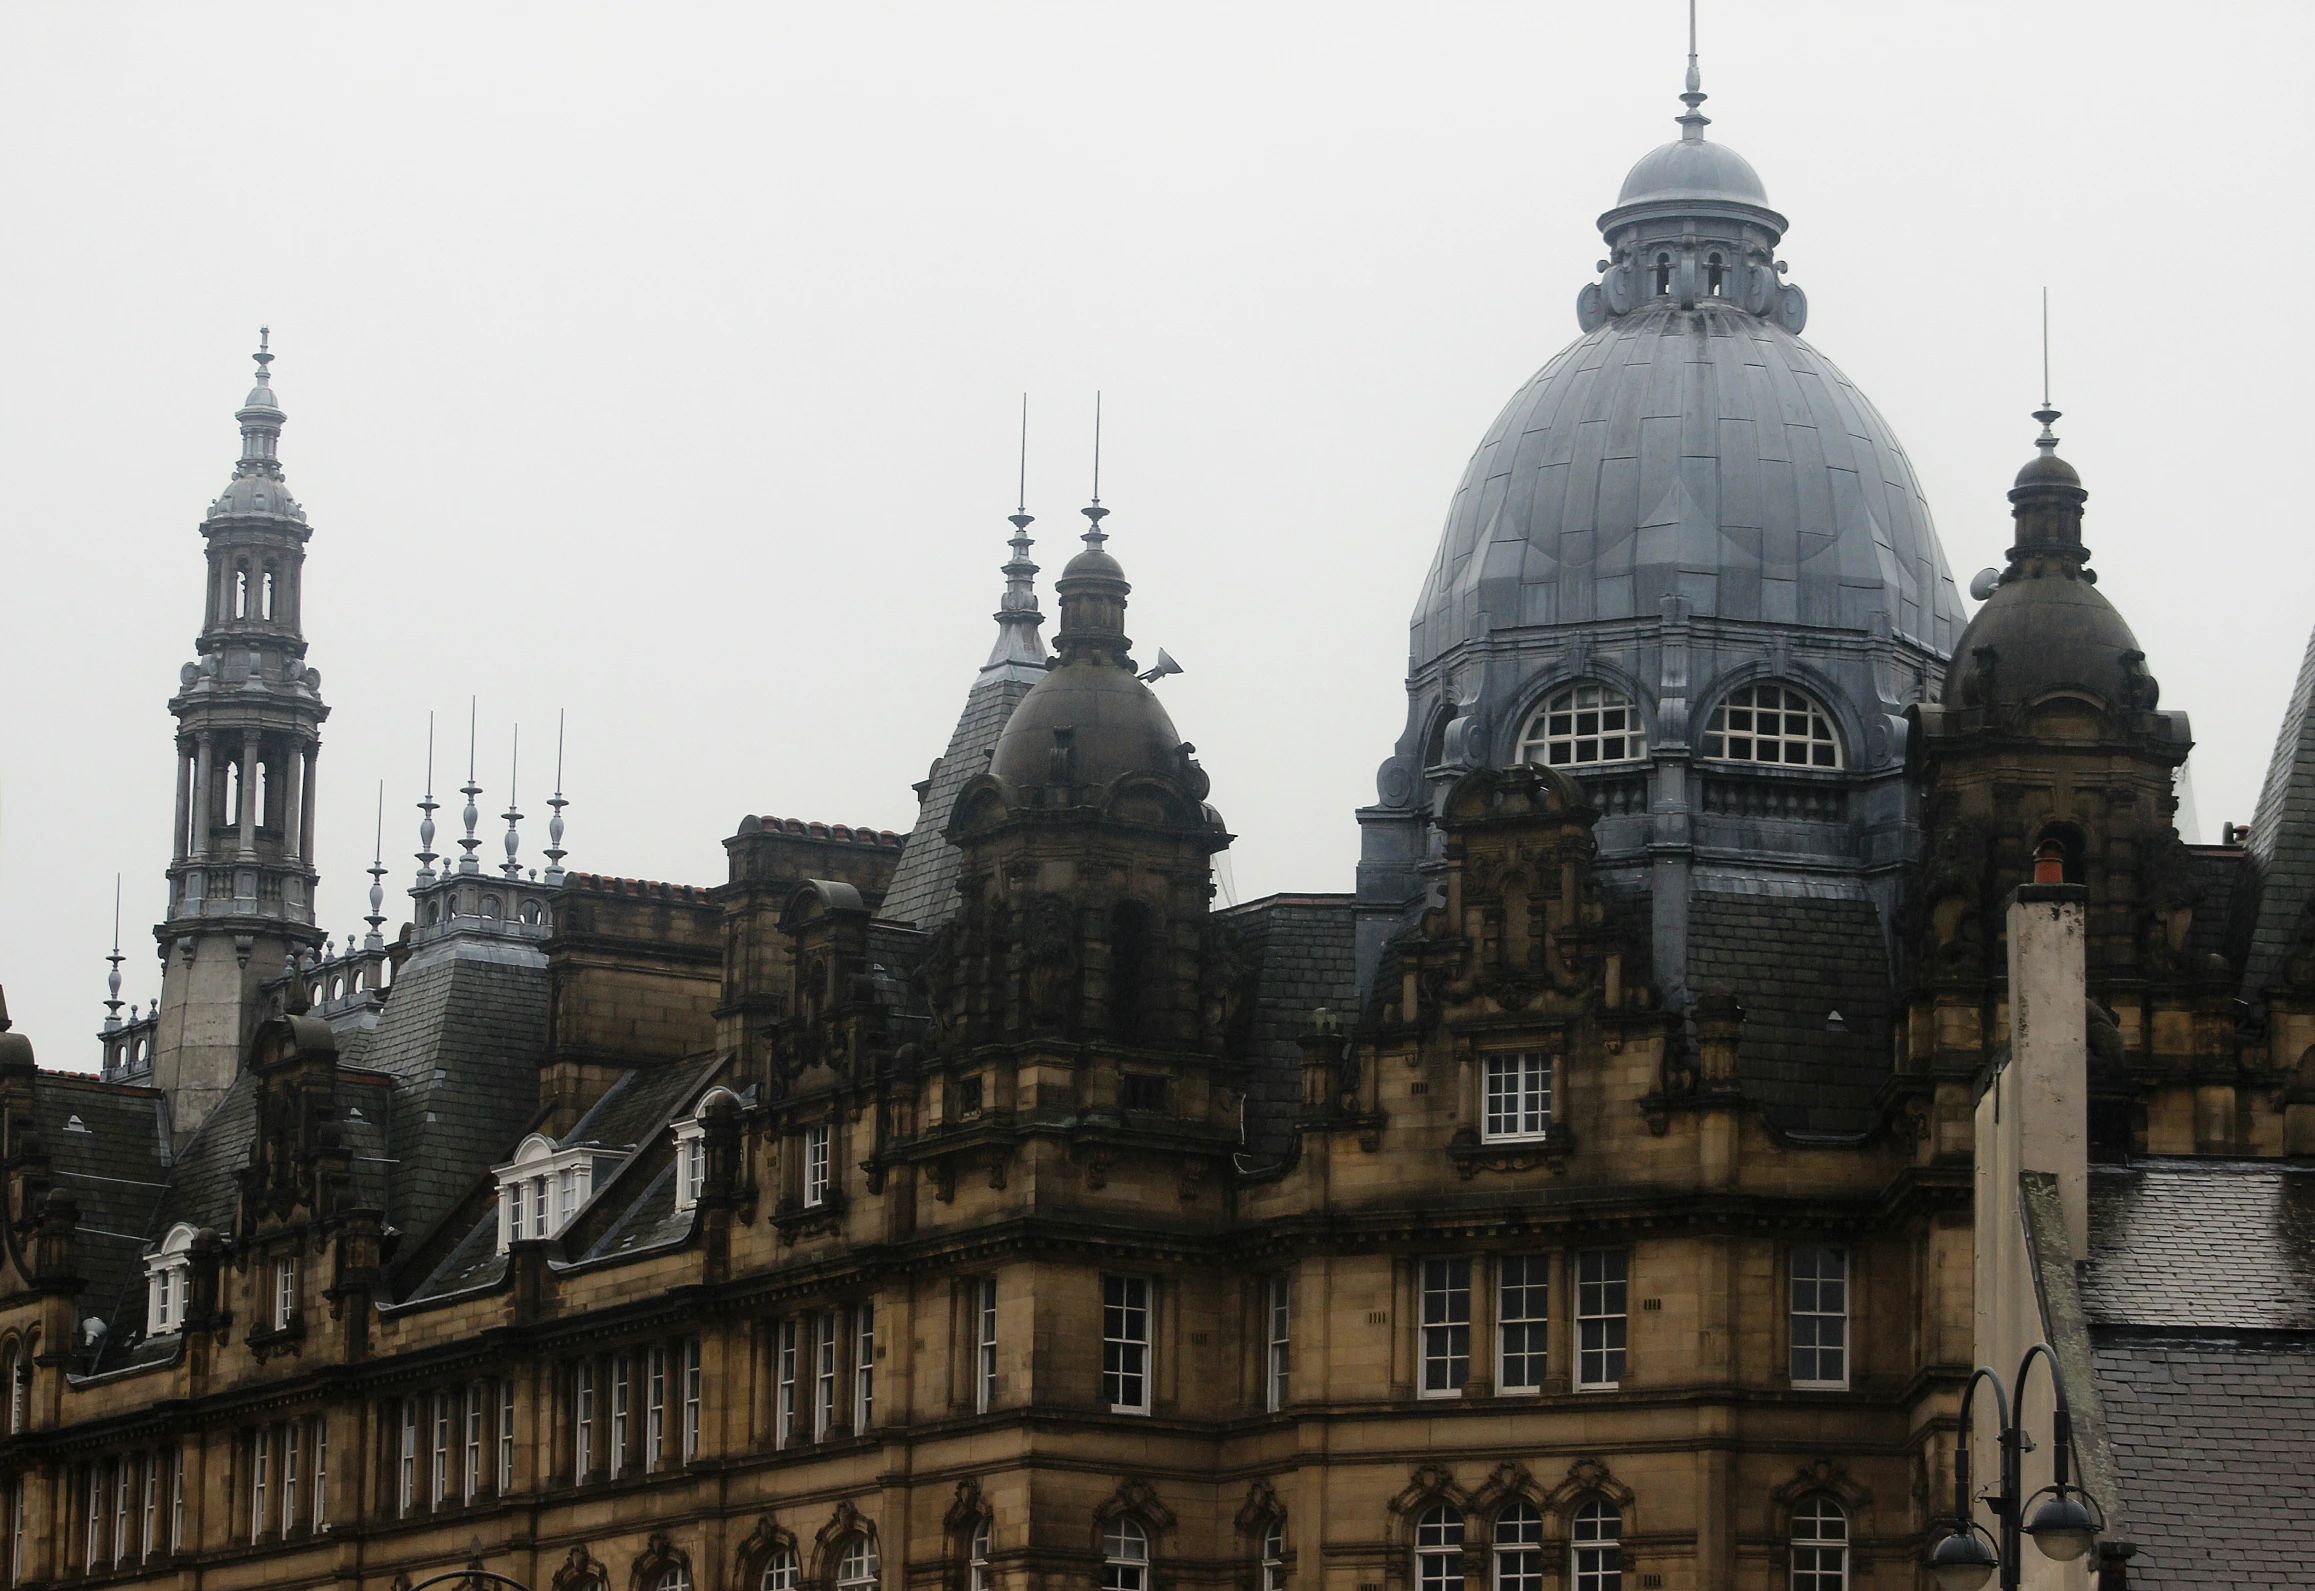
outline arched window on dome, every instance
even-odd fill
[[[1552,694],[1530,717],[1520,745],[1521,760],[1560,768],[1638,760],[1646,756],[1646,739],[1637,707],[1630,698],[1611,686],[1592,682],[1574,685]]]
[[[1716,251],[1707,256],[1707,296],[1720,297],[1724,296],[1724,265],[1723,256]]]
[[[1654,270],[1654,293],[1659,296],[1669,295],[1671,288],[1672,264],[1669,252],[1660,252],[1656,258]]]
[[[1713,709],[1704,738],[1705,757],[1732,762],[1837,769],[1843,766],[1842,747],[1829,713],[1814,700],[1787,685],[1771,682],[1738,687]]]
[[[1848,1521],[1840,1504],[1830,1497],[1818,1496],[1803,1501],[1793,1512],[1790,1539],[1790,1591],[1848,1591]]]

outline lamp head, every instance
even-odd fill
[[[2024,1528],[2044,1555],[2056,1561],[2077,1561],[2092,1549],[2098,1532],[2098,1523],[2079,1492],[2067,1490],[2052,1496],[2032,1513]]]
[[[1926,1564],[1940,1591],[1977,1591],[1991,1579],[1999,1561],[1990,1543],[1972,1529],[1965,1527],[1938,1542]]]

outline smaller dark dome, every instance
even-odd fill
[[[1074,786],[1106,786],[1131,773],[1154,773],[1188,782],[1188,760],[1179,735],[1155,693],[1124,666],[1087,660],[1056,666],[1024,696],[999,737],[989,771],[1016,791],[1059,781]],[[1071,566],[1096,558],[1108,561],[1105,552],[1081,553]],[[1067,772],[1056,780],[1057,765],[1065,760]],[[1058,730],[1069,731],[1065,743],[1056,739]]]
[[[2127,679],[2143,678],[2143,658],[2132,631],[2115,607],[2088,579],[2051,573],[2035,578],[2014,574],[1999,585],[1973,618],[1956,647],[1946,680],[1944,699],[1948,706],[2022,706],[2064,689],[2086,692],[2110,707],[2125,699]],[[1990,647],[1992,658],[1981,662],[1977,653]],[[2045,462],[2039,459],[2025,467],[2029,473]]]
[[[2014,487],[2057,486],[2080,487],[2081,479],[2075,468],[2052,451],[2044,450],[2024,465],[2015,478]]]
[[[1061,580],[1095,578],[1124,579],[1124,573],[1118,561],[1103,548],[1087,547],[1072,558],[1062,571]]]

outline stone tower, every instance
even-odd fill
[[[165,965],[152,1082],[166,1091],[179,1140],[192,1134],[231,1083],[260,1014],[260,985],[325,937],[314,926],[313,814],[320,725],[327,715],[301,632],[302,566],[310,527],[285,486],[277,449],[284,416],[269,385],[270,354],[262,331],[256,383],[236,416],[244,439],[233,477],[202,522],[207,562],[202,628],[169,709],[178,720],[176,814],[166,919],[154,929]]]

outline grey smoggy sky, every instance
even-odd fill
[[[1566,341],[1623,172],[1675,130],[1686,27],[1681,4],[424,5],[13,5],[0,12],[5,686],[0,688],[0,983],[47,1067],[94,1067],[116,871],[124,877],[125,996],[152,999],[173,796],[169,698],[199,623],[202,510],[229,477],[257,325],[273,327],[287,480],[311,519],[305,625],[327,702],[318,821],[322,925],[359,932],[382,779],[390,935],[404,919],[430,710],[438,711],[437,798],[464,777],[467,701],[477,696],[485,862],[500,855],[511,726],[521,724],[525,860],[539,860],[557,709],[568,709],[569,866],[700,884],[723,879],[722,840],[749,811],[902,829],[993,634],[1024,389],[1043,599],[1084,522],[1094,390],[1106,392],[1102,498],[1135,591],[1128,626],[1145,661],[1163,644],[1188,670],[1159,687],[1234,830],[1234,895],[1348,889],[1360,806],[1404,722],[1405,626],[1459,472],[1502,402]],[[1793,225],[1782,252],[1812,302],[1807,336],[1859,382],[1909,448],[1958,581],[2001,557],[2040,389],[2039,292],[2049,284],[2062,450],[2084,473],[2096,568],[2200,742],[2190,767],[2204,841],[2250,815],[2315,608],[2301,471],[2310,325],[2301,314],[2315,11],[2303,5],[1704,3],[1707,135],[1746,154]]]

